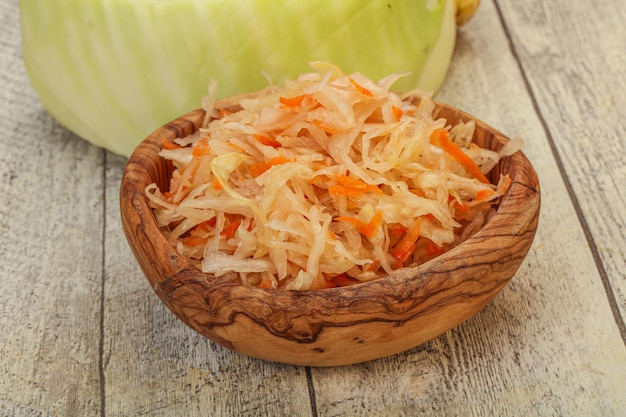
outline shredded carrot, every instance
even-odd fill
[[[371,219],[368,223],[359,229],[357,230],[365,236],[370,238],[373,237],[381,224],[383,219],[383,211],[378,211]]]
[[[366,227],[366,223],[358,219],[353,217],[343,216],[339,216],[334,218],[335,221],[340,221],[349,223],[353,225],[358,230],[363,228]]]
[[[455,202],[454,205],[455,209],[461,211],[465,212],[469,211],[469,207],[463,204],[461,204],[457,202]]]
[[[493,190],[489,189],[482,189],[484,190],[479,190],[476,194],[474,200],[475,201],[479,202],[488,200],[488,199],[496,193]]]
[[[373,97],[373,96],[372,92],[359,84],[354,80],[353,81],[352,77],[348,77],[348,78],[350,82],[355,88],[358,91],[362,94],[369,97]]]
[[[218,191],[223,189],[223,187],[219,179],[218,178],[214,178],[213,183],[213,188]]]
[[[454,201],[454,208],[457,210],[466,212],[469,211],[469,207],[459,202],[458,201],[454,196],[450,195],[448,197],[448,201],[450,202]]]
[[[181,146],[165,138],[162,138],[161,141],[161,145],[163,149],[169,150],[173,150],[181,148]]]
[[[403,235],[407,233],[408,230],[409,229],[401,225],[394,225],[393,227],[390,226],[389,228],[389,232],[394,235]]]
[[[445,252],[445,249],[432,241],[429,241],[428,244],[427,250],[427,254],[430,256],[441,254]]]
[[[356,218],[352,217],[343,216],[339,216],[334,219],[337,221],[341,221],[349,223],[355,226],[358,232],[365,236],[370,238],[374,236],[382,222],[383,216],[383,211],[378,211],[370,220],[368,223],[366,223]]]
[[[376,259],[378,260],[376,260],[366,268],[366,271],[371,272],[376,271],[380,266],[380,260]]]
[[[359,281],[348,276],[344,274],[340,274],[332,278],[331,280],[335,285],[340,287],[343,286],[347,286],[359,283]]]
[[[306,94],[303,94],[294,97],[290,97],[288,98],[284,97],[280,97],[279,100],[282,106],[282,107],[293,108],[302,106],[304,99],[310,95]]]
[[[351,188],[363,189],[367,189],[371,185],[358,178],[353,178],[346,175],[341,175],[336,178],[336,179],[338,183]]]
[[[228,142],[227,145],[232,148],[241,153],[246,153],[245,149],[240,146],[237,145],[231,142]]]
[[[255,134],[254,136],[256,140],[264,145],[270,146],[276,148],[283,146],[272,136],[268,134]]]
[[[207,243],[207,239],[196,236],[189,236],[181,238],[182,243],[186,246],[190,246],[190,247],[199,245]]]
[[[414,194],[420,197],[426,197],[426,195],[424,191],[422,189],[418,188],[410,188],[409,191]]]
[[[356,197],[368,192],[372,192],[378,194],[382,194],[382,190],[376,186],[365,182],[359,179],[352,178],[345,175],[343,175],[336,177],[336,183],[328,188],[329,193],[333,196],[338,196],[343,195],[351,197]]]
[[[214,227],[216,223],[216,216],[211,219],[200,223],[193,228],[189,231],[190,236],[200,236],[198,235],[209,233],[210,229]]]
[[[268,278],[263,278],[260,283],[259,286],[259,288],[269,289],[272,288],[272,280]]]
[[[470,175],[484,183],[489,183],[489,181],[480,170],[478,166],[468,155],[464,153],[462,149],[450,139],[448,130],[443,128],[439,128],[434,130],[430,137],[430,143],[441,148],[460,164],[461,164]]]
[[[255,177],[257,177],[265,172],[274,166],[290,162],[290,160],[281,155],[272,158],[266,162],[261,162],[254,164],[250,166],[250,173]]]
[[[317,126],[321,129],[323,130],[327,133],[331,135],[337,134],[339,131],[337,128],[317,119],[314,119],[310,122]]]
[[[327,189],[331,195],[336,197],[339,196],[357,197],[365,193],[365,191],[361,189],[350,188],[339,184],[334,184]]]
[[[211,149],[208,143],[204,144],[200,143],[194,147],[192,153],[193,157],[199,157],[206,156],[211,154]]]
[[[396,106],[392,105],[391,108],[393,114],[396,119],[396,120],[400,120],[403,115],[403,110],[400,108]]]
[[[222,118],[232,113],[233,112],[225,108],[221,108],[219,111],[219,118]]]
[[[407,260],[413,251],[416,243],[420,235],[421,225],[421,218],[417,218],[413,224],[397,245],[396,245],[391,253],[394,258],[398,260],[397,266],[398,268],[402,267],[403,263]]]
[[[337,238],[336,234],[333,232],[332,231],[328,231],[328,235],[332,240],[336,240]]]
[[[240,224],[240,220],[236,220],[232,222],[225,228],[223,230],[220,235],[228,239],[229,238],[233,237],[236,231]]]

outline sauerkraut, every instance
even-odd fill
[[[417,91],[400,94],[390,91],[392,84],[404,74],[393,74],[375,82],[358,73],[346,75],[331,65],[316,64],[317,72],[303,74],[279,87],[271,85],[257,95],[239,99],[240,109],[233,111],[215,109],[215,84],[202,104],[208,115],[202,127],[192,136],[164,142],[159,156],[171,160],[175,167],[168,190],[151,183],[145,190],[159,226],[171,244],[201,270],[227,280],[264,288],[299,290],[327,288],[365,282],[393,274],[397,269],[419,265],[454,247],[481,228],[494,210],[494,203],[506,192],[511,180],[503,175],[494,186],[485,176],[503,155],[473,144],[474,122],[449,126],[446,120],[433,117],[433,100]],[[504,151],[511,154],[520,146],[516,141]]]

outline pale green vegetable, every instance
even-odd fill
[[[20,0],[20,9],[24,60],[32,84],[46,110],[62,124],[86,140],[120,154],[129,155],[137,144],[157,127],[199,106],[210,78],[218,80],[220,97],[257,90],[268,85],[264,73],[276,84],[309,70],[308,61],[329,61],[348,73],[359,71],[374,80],[397,71],[412,72],[393,87],[398,90],[414,88],[436,91],[444,80],[454,46],[457,8],[453,0],[307,0]]]

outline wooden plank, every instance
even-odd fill
[[[428,343],[403,354],[362,365],[335,369],[312,369],[319,416],[344,415],[522,415],[620,416],[626,409],[625,394],[626,352],[581,227],[554,159],[542,125],[527,91],[492,2],[483,1],[478,16],[461,31],[454,62],[445,85],[437,98],[473,113],[511,136],[521,135],[526,139],[525,152],[537,168],[542,187],[543,211],[535,244],[527,260],[509,286],[484,310],[468,322]]]
[[[583,216],[588,241],[598,260],[599,268],[607,284],[607,289],[621,315],[622,337],[626,340],[626,235],[626,166],[623,159],[626,152],[626,57],[624,50],[626,31],[623,24],[626,14],[623,2],[615,0],[603,0],[591,4],[583,2],[544,2],[540,1],[510,2],[499,2],[505,21],[510,28],[512,41],[546,124],[553,146],[557,149],[579,211],[579,216]]]
[[[146,415],[155,416],[190,415],[232,416],[261,415],[284,416],[303,416],[312,415],[307,378],[304,368],[264,362],[239,355],[207,340],[190,329],[167,310],[151,289],[138,267],[124,238],[119,218],[118,191],[126,159],[107,154],[106,258],[105,311],[105,370],[106,416]]]
[[[3,2],[0,12],[0,101],[2,108],[0,115],[0,374],[0,415],[25,416],[77,415],[100,416],[99,345],[100,304],[102,267],[102,226],[103,152],[87,144],[56,124],[42,109],[29,85],[20,57],[17,2]]]

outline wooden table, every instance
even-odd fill
[[[122,234],[118,210],[118,187],[126,159],[86,143],[57,124],[42,108],[29,83],[21,59],[16,0],[0,0],[0,314],[0,416],[396,416],[626,416],[626,96],[626,12],[621,1],[483,1],[477,16],[459,31],[453,65],[437,98],[471,112],[509,135],[526,139],[524,151],[537,169],[542,189],[542,212],[538,235],[527,259],[511,283],[476,317],[430,342],[399,355],[359,365],[336,368],[308,368],[263,362],[238,355],[202,338],[178,321],[158,300],[139,271]]]

